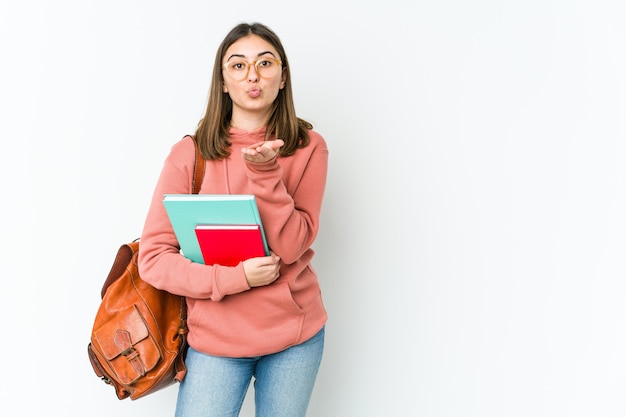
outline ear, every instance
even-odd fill
[[[228,93],[228,89],[227,88],[224,83],[223,86],[223,93]]]

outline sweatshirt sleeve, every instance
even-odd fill
[[[141,278],[155,287],[175,294],[200,299],[222,300],[226,295],[239,293],[250,289],[241,263],[236,266],[206,265],[193,262],[180,254],[180,248],[162,201],[164,194],[182,194],[191,192],[191,181],[193,173],[195,150],[193,139],[186,137],[174,145],[165,161],[154,191],[141,235],[138,262]]]
[[[320,215],[327,177],[328,149],[324,139],[314,131],[310,131],[311,141],[308,147],[296,150],[296,154],[287,158],[294,158],[290,163],[291,176],[298,171],[297,182],[289,186],[294,189],[290,193],[283,181],[283,171],[280,161],[286,158],[278,158],[263,164],[247,162],[248,175],[253,192],[256,196],[266,235],[270,249],[279,255],[283,263],[288,264],[295,262],[311,247],[318,233]]]

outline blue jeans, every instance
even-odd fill
[[[207,355],[190,348],[186,357],[187,373],[179,388],[175,417],[238,417],[241,408],[252,377],[254,377],[256,417],[305,417],[321,361],[324,344],[324,328],[314,336],[304,343],[274,354],[249,358],[232,358]]]

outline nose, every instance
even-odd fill
[[[259,75],[257,71],[256,63],[252,64],[249,64],[248,69],[248,73],[247,78],[248,76],[248,81],[254,82],[258,81],[259,77]]]

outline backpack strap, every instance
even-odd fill
[[[199,149],[196,139],[190,135],[186,135],[192,137],[195,147],[194,175],[192,182],[192,194],[198,194],[200,190],[203,181],[205,170],[205,162]]]

